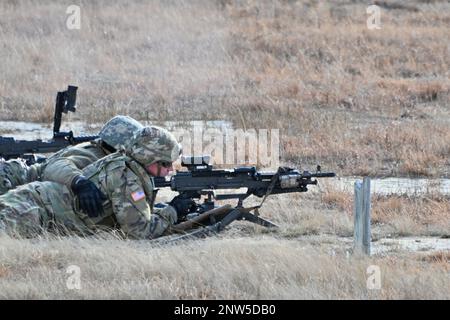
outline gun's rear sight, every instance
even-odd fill
[[[190,170],[211,170],[212,166],[209,164],[210,160],[210,155],[202,155],[200,156],[182,156],[181,159],[181,165],[188,168]]]

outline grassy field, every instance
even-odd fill
[[[357,258],[337,249],[322,240],[315,243],[261,236],[244,238],[226,236],[225,238],[196,241],[169,247],[156,247],[144,242],[116,240],[68,238],[62,239],[47,238],[30,240],[16,240],[2,237],[0,252],[0,299],[166,299],[448,299],[450,295],[450,255],[445,251],[432,254],[418,253],[400,253]],[[367,269],[371,266],[378,266],[381,272],[381,289],[373,290],[367,287],[368,274]],[[70,266],[79,267],[80,289],[68,286],[71,277]]]
[[[235,222],[219,236],[197,241],[186,241],[175,244],[154,244],[148,241],[131,241],[104,234],[90,238],[62,237],[46,234],[34,239],[15,239],[0,235],[0,299],[448,299],[450,295],[450,262],[449,247],[438,249],[431,245],[408,251],[391,241],[384,250],[367,258],[352,254],[353,217],[351,196],[325,185],[320,190],[298,195],[282,195],[269,197],[261,211],[261,215],[279,225],[280,229],[270,230],[245,222]],[[382,246],[381,240],[408,237],[412,243],[422,242],[424,237],[449,239],[450,199],[429,193],[419,197],[394,196],[373,198],[372,237],[373,250]],[[371,289],[368,285],[374,266],[380,271],[380,289]],[[74,267],[79,271],[79,287],[73,287]],[[159,201],[171,199],[171,194],[162,192]],[[259,201],[250,199],[248,206]]]
[[[228,236],[222,239],[212,239],[168,247],[155,247],[143,242],[71,238],[67,239],[46,238],[34,240],[15,240],[2,237],[0,272],[0,299],[60,299],[64,298],[103,299],[448,299],[450,284],[448,274],[450,267],[448,251],[433,254],[415,253],[406,253],[357,258],[335,249],[329,249],[330,245],[326,243],[309,243],[290,240],[264,237],[241,238]],[[379,266],[381,273],[381,289],[371,291],[367,286],[368,273],[366,269],[371,266]],[[70,266],[80,267],[80,288],[76,289],[67,285],[71,277]]]
[[[224,233],[206,240],[186,241],[175,244],[154,244],[148,241],[129,241],[105,234],[90,238],[60,237],[47,234],[35,239],[15,239],[0,235],[0,299],[230,299],[448,299],[450,295],[450,257],[448,249],[439,250],[431,246],[412,251],[391,243],[385,250],[369,257],[362,257],[352,254],[353,220],[348,196],[329,188],[321,191],[289,197],[279,196],[269,197],[260,214],[278,224],[280,228],[272,231],[246,222],[235,222]],[[450,200],[425,194],[423,198],[377,198],[373,200],[374,215],[372,225],[373,249],[380,247],[379,239],[410,236],[413,242],[421,242],[419,236],[449,237]],[[380,289],[372,289],[367,285],[373,266],[380,269]],[[80,288],[73,287],[73,267],[79,270]]]
[[[381,30],[368,30],[367,25],[366,1],[176,1],[79,1],[81,12],[81,30],[66,29],[68,1],[3,1],[0,5],[0,52],[2,59],[0,70],[0,119],[51,122],[55,92],[70,83],[79,86],[79,112],[73,117],[90,122],[102,122],[119,113],[154,122],[169,120],[231,120],[235,127],[281,129],[281,156],[283,162],[312,165],[319,163],[344,175],[399,176],[450,176],[449,156],[450,152],[449,72],[450,6],[447,1],[381,1]]]
[[[66,9],[74,1],[0,1],[0,119],[50,123],[52,119],[55,93],[70,84],[79,85],[77,113],[67,118],[92,124],[104,122],[116,114],[126,114],[143,121],[228,120],[235,128],[279,129],[281,163],[308,167],[320,163],[324,169],[341,175],[450,177],[450,3],[438,0],[378,1],[381,9],[381,30],[370,30],[366,27],[368,1],[234,1],[230,0],[202,1],[96,1],[78,0],[81,11],[81,30],[66,29]],[[450,299],[450,258],[448,250],[411,252],[397,250],[369,257],[354,256],[348,243],[353,233],[352,196],[325,184],[313,193],[270,197],[260,213],[280,225],[280,229],[272,232],[239,221],[218,238],[163,247],[143,241],[125,241],[106,235],[86,239],[45,235],[37,239],[14,239],[0,235],[0,299],[108,298],[179,299],[425,299]],[[373,196],[373,238],[450,236],[450,199],[438,194],[426,194],[418,196]],[[380,267],[382,280],[381,290],[367,289],[367,268],[373,265]],[[67,288],[67,267],[77,265],[81,272],[81,290]]]

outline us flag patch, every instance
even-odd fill
[[[136,191],[131,193],[131,194],[133,201],[136,201],[134,202],[141,200],[145,198],[145,194],[143,190],[140,190]]]

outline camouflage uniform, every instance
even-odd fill
[[[99,139],[63,149],[49,157],[44,163],[27,166],[24,160],[19,159],[7,160],[0,160],[0,195],[23,184],[35,181],[52,181],[62,183],[69,187],[73,179],[81,174],[83,168],[90,164],[122,147],[133,135],[135,131],[143,127],[139,122],[127,116],[116,116],[106,123],[99,133]]]
[[[2,158],[0,158],[0,194],[3,194],[19,185],[21,185],[30,182],[29,175],[32,171],[30,166],[29,168],[23,159],[14,159],[6,161]]]
[[[98,217],[90,218],[78,208],[76,199],[71,190],[64,185],[52,182],[34,182],[10,191],[4,195],[0,196],[0,228],[13,235],[32,236],[44,229],[89,234],[98,230],[120,230],[125,236],[137,239],[148,239],[160,236],[173,224],[177,222],[177,212],[173,207],[167,206],[152,210],[155,196],[153,179],[147,172],[144,166],[159,161],[175,161],[179,156],[181,148],[174,137],[166,130],[156,127],[145,127],[136,133],[124,150],[109,155],[84,168],[82,174],[94,183],[108,198],[103,204],[103,213]]]

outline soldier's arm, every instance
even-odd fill
[[[42,172],[42,181],[51,181],[63,184],[70,188],[74,178],[82,175],[82,169],[104,156],[101,151],[94,148],[71,147],[68,151],[57,157],[53,157],[49,158]]]
[[[112,206],[117,220],[122,230],[128,237],[138,239],[152,239],[160,236],[172,225],[176,223],[177,217],[176,211],[170,206],[153,211],[151,207],[151,201],[147,198],[143,188],[138,178],[129,170],[124,170],[122,177],[122,182],[121,187],[115,189],[111,196]],[[115,185],[120,185],[118,180]]]

